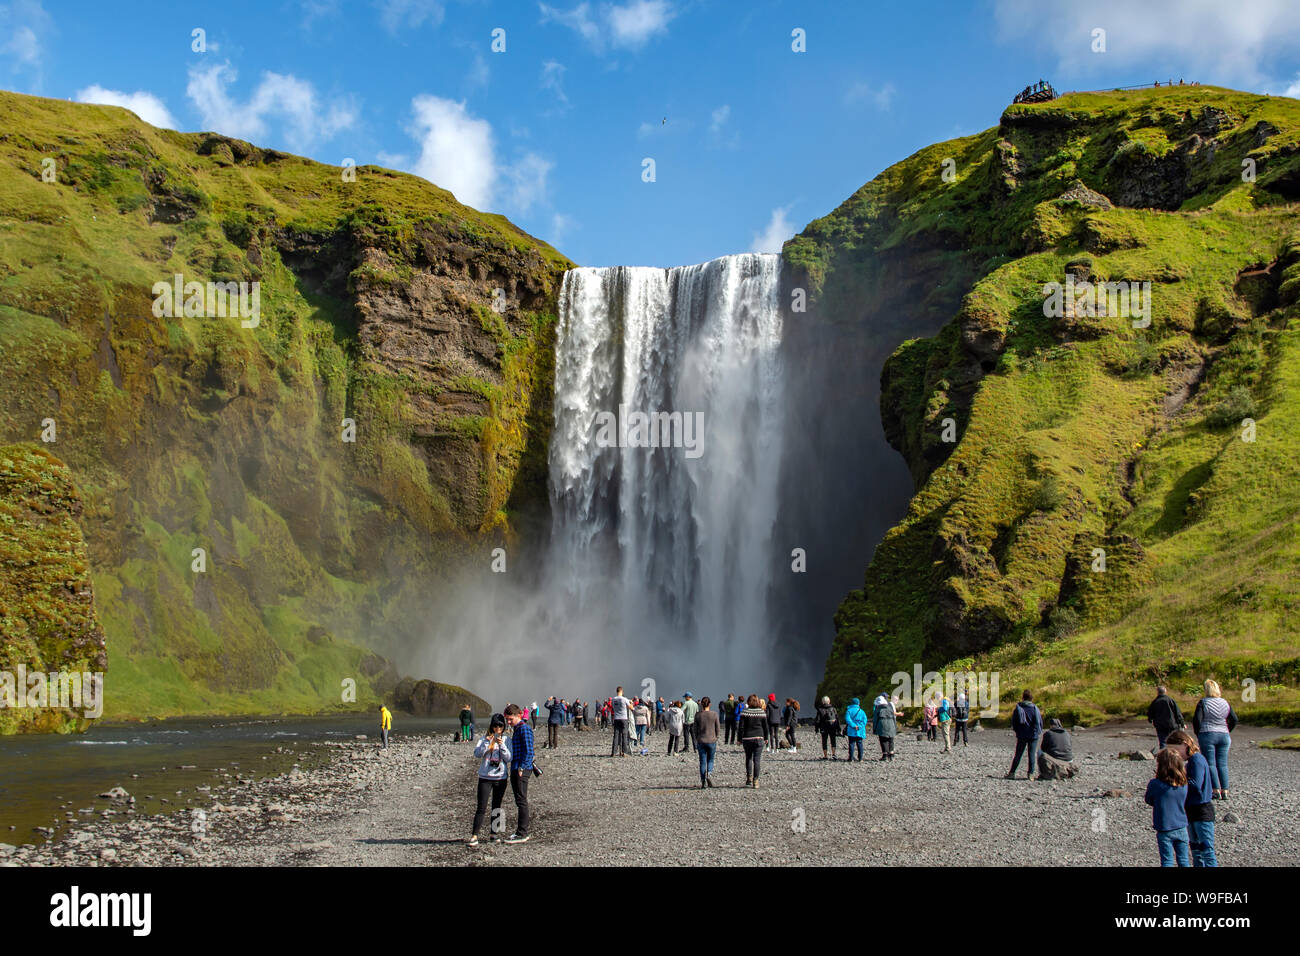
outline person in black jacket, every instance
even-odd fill
[[[1157,695],[1148,708],[1147,719],[1155,728],[1158,740],[1158,749],[1163,749],[1170,732],[1185,728],[1185,721],[1176,701],[1168,695],[1167,690],[1164,686],[1156,686]]]
[[[779,748],[779,736],[781,724],[781,709],[776,700],[775,693],[769,693],[766,705],[766,713],[768,729],[769,752],[776,752]]]
[[[831,705],[829,696],[824,696],[816,708],[816,715],[815,730],[820,732],[823,751],[823,760],[827,760],[827,744],[829,739],[830,749],[830,759],[836,760],[836,743],[839,733],[839,724],[838,715]]]

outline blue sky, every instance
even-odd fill
[[[0,86],[29,94],[128,105],[148,121],[187,131],[211,129],[337,165],[347,158],[415,172],[453,191],[465,203],[503,214],[584,265],[678,265],[752,249],[771,251],[810,220],[832,209],[882,169],[930,143],[992,127],[1015,92],[1043,76],[1062,89],[1092,89],[1178,78],[1300,97],[1300,14],[1295,0],[1075,0],[972,0],[968,2],[785,2],[781,0],[553,0],[358,0],[264,0],[256,2],[133,4],[0,0]],[[792,50],[794,29],[805,31],[806,52]],[[645,158],[655,160],[655,182],[642,181]],[[496,28],[504,29],[505,51],[491,49]],[[195,28],[204,29],[205,51],[193,50]],[[1106,50],[1094,52],[1096,29],[1105,30]]]

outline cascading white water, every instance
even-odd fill
[[[554,399],[555,417],[549,459],[553,529],[549,570],[554,626],[577,642],[556,642],[602,670],[614,666],[628,677],[661,674],[667,679],[708,678],[717,689],[771,678],[772,631],[767,597],[775,570],[788,567],[788,552],[773,543],[784,421],[784,379],[780,359],[779,255],[743,254],[681,268],[579,268],[566,273],[561,291]],[[703,413],[699,447],[612,447],[597,440],[602,419],[633,413]]]

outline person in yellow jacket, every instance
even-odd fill
[[[392,717],[391,713],[386,706],[381,705],[381,732],[382,746],[386,749],[388,745],[389,735],[392,725]]]

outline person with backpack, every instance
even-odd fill
[[[757,694],[751,694],[748,699],[746,708],[742,711],[738,720],[737,734],[745,753],[746,786],[759,789],[758,779],[760,771],[761,758],[768,736],[767,711]]]
[[[710,709],[711,699],[705,695],[700,702],[700,708],[695,717],[694,737],[699,755],[701,784],[701,789],[714,786],[711,775],[716,754],[720,723],[717,712]]]
[[[1228,754],[1231,743],[1231,733],[1237,725],[1237,718],[1230,704],[1222,698],[1220,687],[1214,680],[1205,680],[1204,685],[1205,696],[1198,701],[1193,717],[1193,726],[1200,749],[1209,766],[1213,792],[1212,799],[1228,800]]]
[[[534,737],[532,729],[518,706],[510,703],[506,708],[504,714],[507,724],[513,731],[509,748],[511,756],[509,778],[517,812],[517,824],[515,830],[504,842],[512,844],[527,842],[529,837],[530,810],[528,800],[528,785],[534,773]]]
[[[848,747],[848,761],[853,763],[853,756],[856,748],[858,763],[863,761],[863,748],[867,718],[865,712],[861,707],[859,698],[853,697],[850,702],[845,713],[845,722]]]
[[[1027,773],[1026,779],[1032,779],[1035,766],[1038,740],[1043,728],[1043,719],[1041,711],[1033,702],[1032,692],[1026,688],[1022,695],[1022,700],[1016,705],[1011,718],[1011,725],[1017,740],[1015,755],[1010,769],[1004,777],[1013,780],[1021,758],[1028,750]]]
[[[729,745],[735,743],[736,735],[736,722],[739,711],[739,702],[734,694],[729,694],[727,700],[721,704],[721,714],[724,726],[724,743]]]
[[[953,746],[960,740],[963,746],[968,746],[968,726],[970,707],[966,694],[963,692],[958,694],[953,710]]]
[[[951,731],[952,714],[950,700],[945,695],[939,704],[936,717],[939,730],[944,740],[944,753],[950,752],[952,748]]]
[[[823,750],[823,760],[827,759],[827,747],[828,741],[830,746],[830,760],[836,760],[836,745],[840,727],[837,712],[832,708],[829,696],[824,696],[816,707],[815,730],[820,733]]]
[[[788,697],[782,715],[786,739],[791,753],[797,753],[796,734],[800,706],[798,701]]]
[[[891,761],[894,757],[894,746],[897,733],[897,719],[898,715],[893,702],[882,692],[874,701],[872,717],[872,734],[878,737],[881,750],[880,761]]]
[[[510,747],[505,735],[506,720],[503,714],[492,714],[489,732],[480,738],[474,749],[474,754],[480,761],[477,777],[477,802],[471,835],[467,841],[469,847],[479,846],[479,835],[490,804],[493,816],[491,831],[493,840],[502,839],[498,834],[504,829],[502,817],[498,817],[507,783],[507,770],[511,755]]]
[[[1218,867],[1215,851],[1215,820],[1209,764],[1200,752],[1197,741],[1185,730],[1179,729],[1170,733],[1166,746],[1178,752],[1183,758],[1188,781],[1188,786],[1184,809],[1188,822],[1190,855],[1193,867]]]
[[[781,725],[781,712],[774,693],[769,693],[765,707],[768,724],[768,731],[769,751],[775,753],[779,748],[779,729]]]
[[[467,742],[471,740],[471,726],[473,722],[473,714],[469,704],[467,702],[459,712],[460,738],[461,742]]]
[[[1173,731],[1183,729],[1185,725],[1184,718],[1176,701],[1168,695],[1167,690],[1164,686],[1156,686],[1156,696],[1148,706],[1147,719],[1153,726],[1157,734],[1158,742],[1157,750],[1165,747],[1167,738]]]
[[[1149,782],[1144,797],[1145,802],[1153,808],[1153,828],[1156,832],[1161,867],[1190,866],[1188,823],[1185,811],[1188,781],[1183,760],[1177,751],[1166,747],[1157,753],[1155,775]]]
[[[683,697],[684,739],[685,743],[684,750],[699,749],[693,746],[694,724],[695,718],[699,710],[699,704],[694,700],[689,692],[684,692]]]

